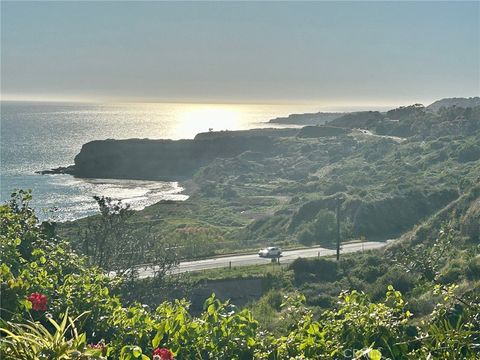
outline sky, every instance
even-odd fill
[[[480,2],[157,2],[72,2],[35,2],[1,1],[1,85],[2,99],[190,102],[247,103],[389,104],[427,103],[443,97],[479,96],[480,92]]]

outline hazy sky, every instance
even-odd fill
[[[293,102],[394,104],[418,101],[426,103],[437,98],[457,96],[474,96],[480,94],[480,2],[267,2],[257,3],[210,2],[13,2],[1,1],[1,86],[3,99],[21,98],[86,99],[140,101],[251,102]]]

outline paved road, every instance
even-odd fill
[[[384,138],[392,140],[399,142],[402,142],[406,140],[406,138],[396,137],[397,136],[383,135],[375,134],[370,131],[371,130],[361,129],[354,129],[354,131],[360,132],[360,133],[371,136],[376,137]]]
[[[207,259],[180,263],[173,273],[181,273],[198,271],[217,268],[225,268],[230,266],[230,262],[232,267],[267,264],[272,261],[269,259],[261,258],[256,254],[238,255],[211,258]],[[318,247],[312,247],[296,250],[284,251],[280,260],[281,263],[289,263],[300,257],[309,258],[307,257],[328,256],[336,254],[335,250]],[[352,243],[342,245],[341,253],[349,253],[366,250],[380,248],[385,246],[388,242],[372,242],[368,241],[363,243]],[[143,278],[152,276],[152,269],[144,269],[139,270],[139,277]]]

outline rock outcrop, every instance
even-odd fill
[[[202,166],[207,164],[216,158],[234,157],[246,151],[265,152],[271,151],[273,146],[271,138],[263,136],[223,136],[206,139],[184,140],[152,140],[144,139],[110,140],[93,141],[85,144],[75,159],[74,167],[56,169],[52,172],[72,174],[77,177],[95,178],[139,179],[146,180],[180,180],[190,177]]]

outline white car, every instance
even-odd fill
[[[282,252],[282,251],[280,248],[276,247],[267,247],[267,248],[260,250],[258,254],[261,257],[269,258],[280,257]]]

